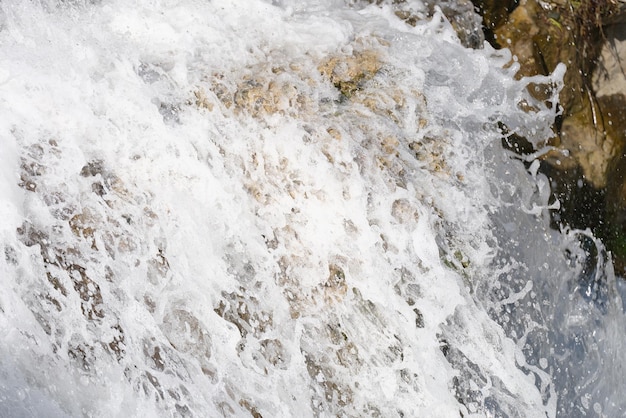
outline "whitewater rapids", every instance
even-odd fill
[[[398,18],[392,7],[335,1],[107,0],[0,3],[0,217],[0,359],[0,417],[224,416],[541,417],[576,411],[603,414],[623,410],[618,398],[604,398],[615,381],[592,379],[577,392],[572,383],[578,372],[561,370],[582,352],[577,370],[612,370],[609,363],[585,360],[603,348],[577,350],[563,324],[584,330],[596,323],[599,338],[610,333],[603,317],[620,318],[614,294],[600,308],[575,287],[587,260],[578,243],[583,231],[550,231],[545,213],[554,206],[546,179],[500,148],[502,125],[538,144],[550,137],[563,66],[550,77],[515,81],[516,64],[507,50],[466,49],[442,14],[417,1],[408,2],[418,24],[413,27]],[[536,103],[525,89],[531,81],[553,86],[553,103]],[[549,300],[569,300],[560,311]]]

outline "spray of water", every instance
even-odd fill
[[[548,78],[515,81],[516,65],[507,51],[464,49],[440,11],[429,17],[422,2],[410,2],[419,23],[413,28],[398,18],[391,7],[331,1],[301,2],[155,1],[11,2],[0,4],[1,209],[0,308],[0,413],[5,416],[529,416],[624,411],[614,389],[619,377],[618,360],[623,333],[609,257],[588,231],[550,231],[544,216],[553,204],[546,179],[499,147],[501,125],[538,143],[549,136],[555,103],[536,103],[525,89],[530,81],[553,85],[556,98],[564,67]]]

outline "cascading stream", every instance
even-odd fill
[[[0,3],[0,136],[1,146],[0,303],[0,416],[271,416],[476,416],[541,417],[586,415],[617,416],[625,410],[619,394],[624,315],[608,258],[599,242],[586,231],[551,231],[546,213],[554,207],[547,179],[500,147],[501,125],[538,143],[548,137],[557,110],[533,99],[525,90],[529,82],[547,84],[557,95],[564,66],[548,77],[517,80],[509,51],[465,48],[441,12],[418,1],[408,2],[409,15],[398,15],[391,6],[339,1],[102,1],[10,2]]]

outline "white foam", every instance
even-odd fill
[[[7,27],[0,32],[0,105],[3,116],[0,194],[4,203],[2,242],[6,255],[1,261],[3,352],[15,356],[13,365],[2,366],[6,394],[32,392],[31,400],[0,405],[7,414],[21,414],[25,403],[71,416],[261,414],[265,416],[363,415],[452,416],[470,409],[486,414],[493,408],[535,416],[555,413],[553,403],[518,366],[520,353],[515,343],[488,314],[476,288],[493,284],[493,260],[502,245],[492,230],[491,214],[510,203],[493,190],[510,186],[505,180],[494,185],[493,145],[499,142],[498,120],[521,131],[531,117],[516,106],[525,94],[525,81],[514,81],[507,51],[464,49],[440,14],[413,27],[402,23],[388,6],[352,9],[339,2],[188,1],[110,1],[80,6],[2,5]],[[332,56],[344,61],[362,49],[377,55],[382,67],[372,79],[364,79],[353,97],[343,97],[317,68]],[[270,81],[285,87],[273,113],[231,103],[243,89],[263,86],[263,99],[268,100]],[[538,105],[536,138],[545,135],[556,111]],[[482,401],[461,399],[453,379],[478,387]],[[531,286],[505,300],[514,302],[529,294]],[[466,377],[472,363],[484,378]],[[18,188],[20,173],[34,188]],[[516,180],[533,187],[532,176]]]

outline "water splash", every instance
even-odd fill
[[[572,233],[551,232],[540,216],[550,207],[547,183],[499,148],[499,123],[537,142],[547,137],[556,106],[535,102],[525,89],[529,81],[558,85],[561,75],[516,82],[509,52],[465,49],[440,11],[411,28],[388,6],[351,7],[341,2],[189,2],[54,2],[0,6],[4,15],[0,54],[3,158],[1,189],[3,200],[0,318],[3,357],[1,409],[10,414],[37,415],[41,409],[68,416],[338,415],[345,416],[472,416],[551,416],[570,407],[557,407],[557,399],[573,399],[566,384],[578,375],[560,372],[575,354],[588,367],[593,350],[578,351],[555,327],[572,316],[543,303],[554,296],[589,307],[603,325],[613,308],[599,278],[574,281],[591,273]],[[427,11],[423,4],[414,2],[416,14]],[[582,407],[600,402],[581,397]]]

